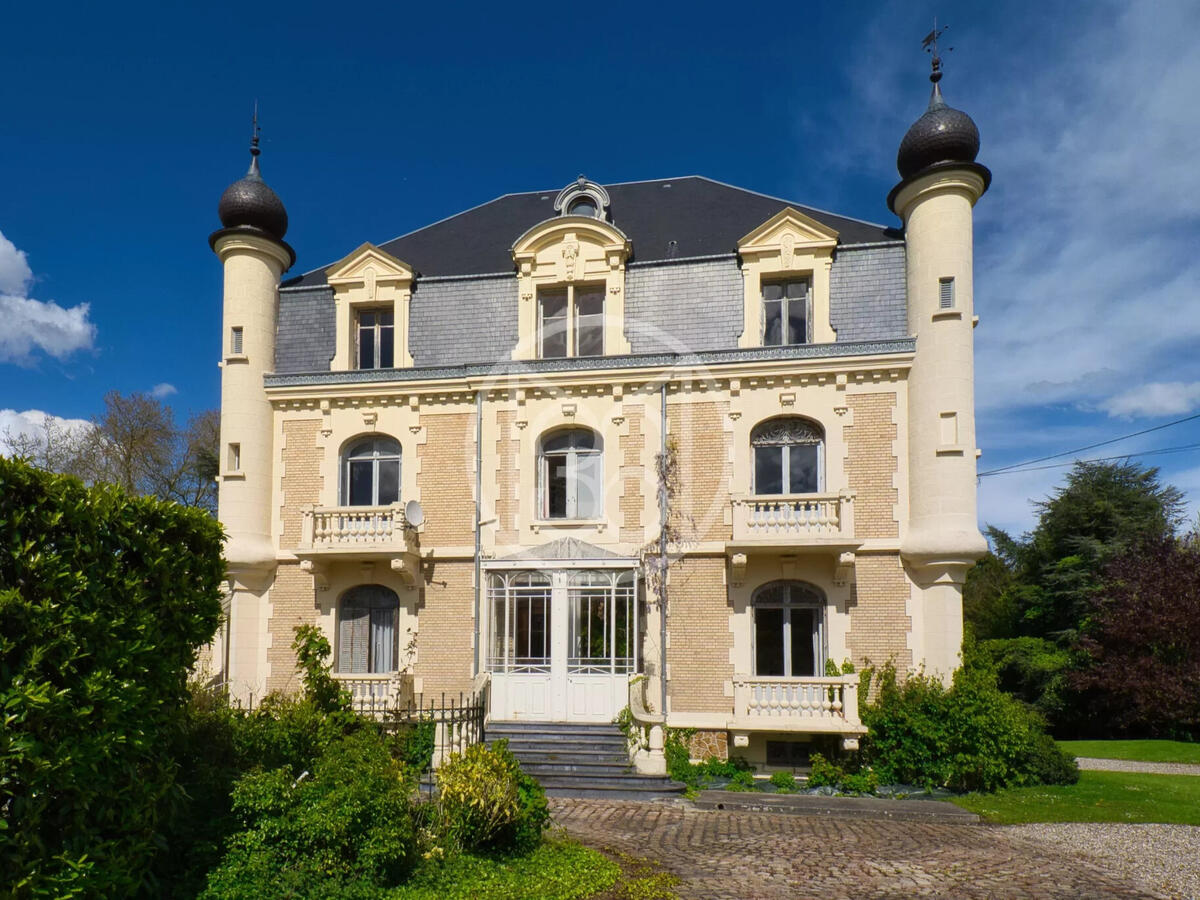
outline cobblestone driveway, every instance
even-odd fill
[[[695,810],[684,805],[559,799],[551,801],[556,822],[584,843],[657,860],[682,879],[679,896],[699,900],[774,900],[778,898],[866,898],[919,897],[986,898],[1141,898],[1165,896],[1146,892],[1116,873],[1104,871],[1091,862],[1050,846],[1033,843],[996,827],[806,817],[777,814]]]

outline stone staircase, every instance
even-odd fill
[[[487,724],[485,735],[488,743],[505,738],[524,771],[538,780],[549,796],[584,798],[631,799],[656,799],[680,796],[686,787],[666,777],[637,774],[629,761],[625,736],[612,724],[566,724],[535,722],[494,722]]]

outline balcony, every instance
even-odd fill
[[[406,522],[403,503],[379,507],[359,506],[324,507],[306,506],[301,511],[301,537],[294,554],[301,559],[301,568],[321,579],[322,566],[331,562],[388,560],[392,568],[410,584],[416,584],[419,576],[419,552],[417,530]]]
[[[396,672],[377,674],[336,672],[331,675],[350,696],[353,708],[360,713],[378,718],[404,710],[410,711],[414,704],[413,677],[409,674]]]
[[[755,731],[841,734],[846,737],[866,733],[858,714],[858,674],[804,678],[734,676],[733,680],[734,698],[734,718],[728,723],[731,731]]]
[[[735,496],[732,500],[732,545],[751,547],[811,547],[837,549],[854,549],[859,543],[854,534],[853,492],[844,491],[836,493],[750,496]]]

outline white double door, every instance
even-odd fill
[[[627,703],[628,679],[636,669],[638,635],[636,581],[632,574],[618,571],[592,572],[542,570],[533,578],[491,577],[489,591],[492,642],[489,665],[492,671],[491,708],[492,719],[561,722],[611,722]]]

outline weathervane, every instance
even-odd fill
[[[260,128],[258,120],[258,105],[257,98],[254,102],[252,120],[252,129],[251,154],[256,157],[260,154],[259,144],[260,140]]]
[[[941,80],[942,76],[941,66],[942,62],[938,47],[938,40],[944,32],[948,29],[948,25],[938,28],[936,16],[932,31],[923,39],[922,44],[924,50],[932,55],[932,68],[930,79],[935,85]],[[946,52],[952,51],[954,47],[947,47]]]

